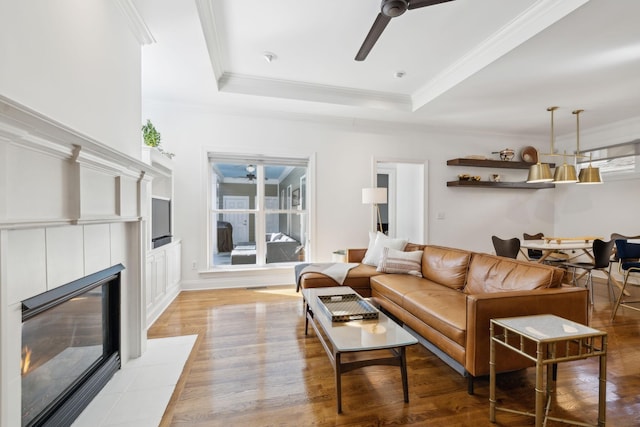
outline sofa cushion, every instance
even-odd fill
[[[422,251],[414,251],[408,252],[396,250],[385,246],[376,271],[393,274],[407,274],[422,278],[421,269],[421,261],[423,253]]]
[[[409,292],[404,295],[403,308],[443,335],[461,346],[466,346],[466,296],[463,292],[442,286],[436,283],[428,282],[422,289]]]
[[[392,248],[398,250],[403,250],[407,243],[407,240],[403,239],[397,239],[391,238],[380,232],[375,233],[371,232],[369,233],[370,239],[369,246],[362,262],[364,264],[377,267],[382,255],[382,251],[386,247]]]
[[[472,253],[464,250],[434,246],[425,246],[423,251],[422,266],[422,277],[454,289],[463,289],[465,286],[465,280]]]
[[[404,296],[410,292],[423,289],[428,282],[427,280],[413,276],[405,275],[399,275],[382,274],[371,277],[370,282],[371,283],[372,295],[376,296],[378,295],[385,298],[402,307],[403,305]]]
[[[473,294],[520,290],[531,290],[558,286],[556,275],[556,268],[549,266],[486,254],[474,253],[470,265],[465,293]]]

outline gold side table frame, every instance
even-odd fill
[[[554,315],[537,315],[497,319],[491,319],[490,327],[490,422],[495,423],[497,410],[535,417],[535,427],[543,427],[548,419],[574,425],[604,427],[606,422],[606,357],[607,337],[606,333]],[[555,388],[555,368],[559,363],[590,358],[599,356],[599,379],[598,424],[591,424],[549,416],[552,392]],[[536,373],[535,396],[535,414],[496,406],[496,343],[501,347],[509,349],[535,362]],[[546,379],[544,370],[546,365]]]

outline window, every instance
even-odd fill
[[[301,159],[254,157],[236,157],[211,154],[209,155],[210,177],[210,235],[208,243],[210,267],[223,267],[238,268],[305,261],[308,248],[309,215],[306,208],[308,159]]]
[[[602,174],[615,173],[624,174],[639,173],[638,165],[640,165],[638,157],[640,154],[640,138],[630,142],[599,148],[584,151],[580,153],[583,157],[578,158],[578,166],[583,167],[588,167],[590,160],[593,167],[599,167]]]

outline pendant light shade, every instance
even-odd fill
[[[536,183],[549,182],[553,181],[553,177],[548,163],[542,163],[538,162],[530,167],[528,177],[526,183]]]
[[[578,180],[575,167],[566,163],[566,157],[565,157],[562,165],[556,168],[553,181],[555,183],[563,184],[566,183],[574,183],[578,182]]]
[[[601,177],[599,168],[594,168],[591,163],[591,154],[589,157],[589,166],[580,170],[579,175],[579,179],[578,184],[600,184],[603,182]],[[576,140],[577,145],[576,158],[580,157],[580,150],[579,139],[580,135],[579,128],[579,114],[584,110],[576,110],[572,113],[576,115]]]
[[[594,166],[593,168],[591,164],[586,168],[581,169],[579,175],[579,180],[578,184],[602,184],[602,179],[600,173],[600,169]]]

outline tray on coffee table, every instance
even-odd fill
[[[329,315],[332,322],[346,322],[354,320],[361,320],[378,319],[378,310],[370,303],[354,292],[353,294],[329,295],[318,295],[320,305]]]

